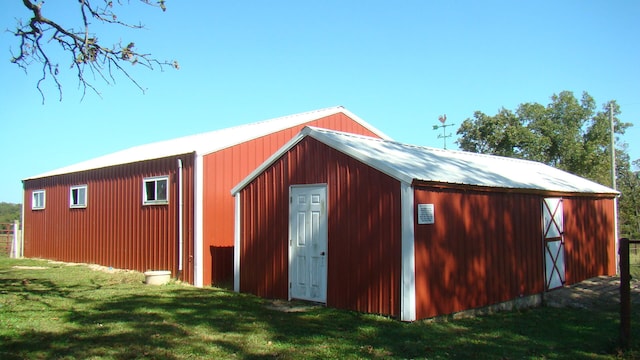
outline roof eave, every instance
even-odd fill
[[[134,164],[139,162],[152,161],[160,159],[192,154],[197,155],[197,151],[188,151],[186,152],[179,152],[168,154],[164,154],[161,156],[146,158],[144,159],[117,163],[101,166],[82,168],[76,170],[72,169],[83,162],[79,163],[41,174],[21,179],[23,183],[27,181],[41,179],[58,176],[62,176],[72,174],[103,169]]]
[[[488,192],[501,193],[509,193],[528,194],[554,197],[587,196],[602,198],[614,198],[619,196],[620,192],[590,192],[570,191],[547,189],[522,188],[508,187],[500,187],[466,184],[443,182],[433,181],[414,179],[411,184],[415,187],[425,187],[437,189],[456,189],[466,191]]]

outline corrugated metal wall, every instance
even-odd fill
[[[564,213],[564,227],[566,270],[566,284],[573,284],[595,276],[606,275],[616,275],[616,254],[614,228],[614,221],[615,217],[614,208],[615,204],[613,199],[582,197],[572,197],[563,199]]]
[[[205,246],[203,264],[204,271],[203,278],[204,285],[215,284],[229,284],[233,281],[234,205],[233,199],[230,195],[230,190],[293,137],[305,126],[313,126],[377,137],[374,133],[369,130],[342,113],[339,113],[296,126],[210,154],[204,156],[203,162],[204,170],[203,241]]]
[[[327,183],[328,199],[328,254],[327,305],[332,307],[397,316],[399,311],[400,268],[401,254],[400,203],[400,189],[399,182],[311,138],[306,138],[250,184],[241,193],[241,268],[240,289],[263,297],[287,299],[288,293],[288,259],[289,185]]]
[[[151,270],[171,270],[174,277],[178,273],[178,170],[177,159],[183,160],[184,219],[184,235],[183,280],[193,283],[192,257],[193,253],[193,179],[194,153],[165,158],[25,181],[25,217],[24,222],[25,256],[43,258],[69,262],[93,263],[117,268],[141,271]],[[142,205],[143,177],[169,175],[169,205]],[[87,185],[87,208],[70,208],[70,186]],[[46,189],[46,207],[42,210],[31,210],[31,198],[33,190]]]
[[[328,183],[329,213],[328,306],[396,316],[398,312],[400,277],[400,198],[398,182],[308,137],[291,150],[244,189],[241,200],[241,268],[240,290],[270,298],[286,298],[288,293],[288,227],[289,185],[300,184]],[[542,231],[542,202],[545,194],[506,192],[465,188],[450,189],[416,183],[414,189],[416,211],[419,204],[435,204],[435,224],[419,225],[415,217],[416,318],[426,318],[489,305],[544,292],[544,261]],[[574,196],[564,196],[564,233],[566,245],[566,270],[568,284],[599,275],[615,274],[615,252],[613,199]]]
[[[493,304],[526,295],[541,293],[544,289],[544,276],[542,244],[541,197],[534,195],[529,195],[420,188],[415,188],[415,204],[434,204],[435,223],[428,225],[415,225],[416,301],[418,318],[425,318]]]

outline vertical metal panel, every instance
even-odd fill
[[[311,138],[306,138],[266,170],[242,191],[240,290],[269,298],[288,298],[289,198],[289,185],[326,183],[328,195],[328,253],[327,306],[395,316],[399,314],[400,267],[401,249],[400,208],[400,191],[399,182]]]
[[[613,199],[581,197],[565,197],[563,201],[564,207],[564,225],[566,280],[567,284],[573,284],[595,276],[606,275],[614,275],[616,271],[616,256],[614,226],[614,209],[615,203]]]
[[[542,252],[540,216],[541,212],[540,197],[536,195],[498,193],[422,188],[416,188],[415,193],[415,204],[435,204],[435,224],[415,224],[416,242],[416,302],[418,318],[425,318],[493,304],[519,297],[543,292]]]
[[[371,131],[342,113],[338,113],[283,130],[225,149],[204,156],[203,164],[204,168],[203,231],[205,256],[203,262],[204,273],[203,280],[204,285],[215,284],[231,284],[233,277],[233,233],[234,227],[233,214],[234,202],[230,194],[230,190],[275,152],[298,133],[305,126],[314,126],[376,137]]]
[[[69,262],[93,263],[118,268],[142,271],[153,269],[171,270],[173,275],[177,275],[177,220],[178,211],[177,158],[183,159],[184,211],[184,270],[181,279],[191,282],[193,278],[191,256],[193,252],[193,153],[165,158],[25,181],[25,220],[25,257],[38,257]],[[144,206],[142,202],[143,178],[162,175],[169,175],[169,203],[165,205],[154,205]],[[69,196],[70,186],[87,184],[87,207],[77,209],[69,207]],[[46,189],[46,208],[42,210],[31,210],[31,193],[39,189]]]

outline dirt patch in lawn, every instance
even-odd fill
[[[290,313],[297,312],[306,312],[316,308],[320,306],[319,304],[296,301],[273,300],[264,307],[271,310]]]
[[[52,264],[70,266],[85,266],[92,270],[104,272],[109,273],[131,272],[135,272],[137,271],[129,270],[119,269],[108,266],[105,266],[96,264],[78,263],[68,262],[64,262],[49,260],[48,263]]]

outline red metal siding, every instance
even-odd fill
[[[533,195],[470,192],[472,191],[418,188],[414,190],[416,207],[419,203],[434,204],[435,214],[435,224],[419,225],[415,222],[416,308],[418,318],[425,318],[493,304],[519,297],[539,293],[544,290],[544,271],[542,262],[541,197]]]
[[[241,265],[240,287],[242,292],[250,292],[263,297],[287,299],[288,295],[288,222],[289,205],[288,196],[288,185],[286,179],[285,163],[279,162],[266,172],[242,194],[241,219],[244,236],[241,241]]]
[[[579,197],[572,197],[563,199],[564,217],[564,225],[566,278],[567,284],[573,284],[595,276],[606,275],[616,275],[616,256],[614,226],[614,199]]]
[[[399,182],[311,138],[306,138],[265,171],[241,192],[241,264],[240,289],[263,297],[287,299],[288,293],[288,261],[289,185],[326,183],[328,195],[328,253],[327,306],[397,316],[399,311],[400,268],[401,254],[400,203],[400,189]]]
[[[333,115],[302,124],[213,153],[204,156],[203,164],[204,168],[203,229],[204,256],[203,263],[204,272],[203,277],[203,285],[232,283],[233,278],[233,260],[234,203],[229,191],[293,137],[305,126],[313,126],[335,130],[377,137],[374,133],[342,113]]]
[[[192,258],[193,254],[193,176],[194,154],[177,156],[25,181],[25,217],[24,222],[25,256],[43,258],[69,262],[95,263],[116,268],[144,271],[149,270],[171,270],[174,277],[178,270],[178,174],[177,158],[183,161],[184,234],[183,281],[193,282]],[[169,204],[142,206],[143,177],[169,175]],[[87,185],[87,207],[76,209],[69,206],[70,186]],[[46,190],[46,207],[42,210],[31,210],[32,191],[40,189]]]

